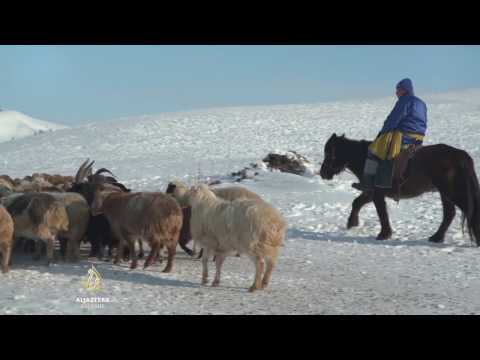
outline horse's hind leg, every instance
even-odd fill
[[[440,193],[443,207],[443,219],[441,224],[439,228],[436,233],[429,238],[429,241],[437,243],[442,243],[444,240],[445,234],[452,222],[454,218],[456,213],[455,206],[443,193]]]
[[[363,206],[364,206],[373,200],[373,197],[371,193],[363,193],[360,195],[353,201],[352,206],[352,210],[348,220],[347,227],[349,229],[353,227],[355,227],[359,225],[359,213]]]
[[[373,199],[381,225],[381,232],[377,235],[377,240],[385,240],[391,238],[393,232],[390,225],[385,197],[383,194],[376,191],[373,197]]]

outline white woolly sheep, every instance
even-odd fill
[[[232,201],[227,201],[217,197],[214,192],[205,185],[200,185],[191,188],[186,194],[189,204],[192,208],[191,227],[192,235],[205,251],[202,261],[203,268],[202,277],[202,284],[206,284],[208,280],[208,260],[211,254],[216,256],[216,273],[212,286],[218,286],[220,282],[221,268],[226,256],[234,253],[247,254],[253,261],[256,267],[255,280],[249,290],[250,292],[265,288],[268,284],[278,256],[279,248],[283,243],[287,228],[287,223],[279,212],[266,202],[243,198]],[[264,275],[265,262],[266,270]]]

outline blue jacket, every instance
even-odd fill
[[[392,131],[397,130],[425,135],[427,127],[427,108],[425,103],[414,95],[413,86],[409,79],[403,79],[396,87],[401,87],[407,91],[406,95],[400,97],[390,114],[389,114],[379,135]]]

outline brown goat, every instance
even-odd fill
[[[9,267],[11,259],[11,254],[13,246],[14,223],[10,215],[4,207],[0,204],[0,252],[2,255],[2,272],[6,274],[9,270]]]
[[[120,239],[115,260],[116,264],[120,262],[124,244],[129,246],[131,257],[131,269],[137,268],[137,256],[135,250],[135,240],[140,239],[146,240],[149,244],[151,250],[147,259],[144,264],[144,269],[152,264],[156,259],[162,247],[166,246],[168,253],[167,264],[163,272],[172,272],[174,258],[183,220],[182,211],[177,202],[171,196],[158,192],[125,193],[107,184],[97,184],[91,210],[93,216],[104,214],[108,220],[113,232]]]

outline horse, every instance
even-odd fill
[[[391,189],[383,189],[377,188],[372,192],[363,192],[352,202],[352,209],[347,224],[348,229],[359,225],[359,213],[363,206],[373,201],[381,224],[381,231],[377,236],[377,240],[385,240],[391,238],[393,233],[390,223],[385,198],[408,199],[417,197],[427,192],[439,192],[443,207],[443,220],[438,230],[428,239],[433,243],[443,243],[445,235],[455,216],[456,206],[462,211],[462,229],[466,223],[470,239],[480,246],[480,186],[475,170],[473,160],[466,151],[443,144],[421,146],[408,163],[406,180],[402,183],[398,193]],[[325,144],[324,151],[324,161],[318,173],[323,179],[329,180],[346,170],[351,172],[360,180],[362,176],[368,149],[372,141],[347,139],[344,135],[338,136],[334,133]]]

